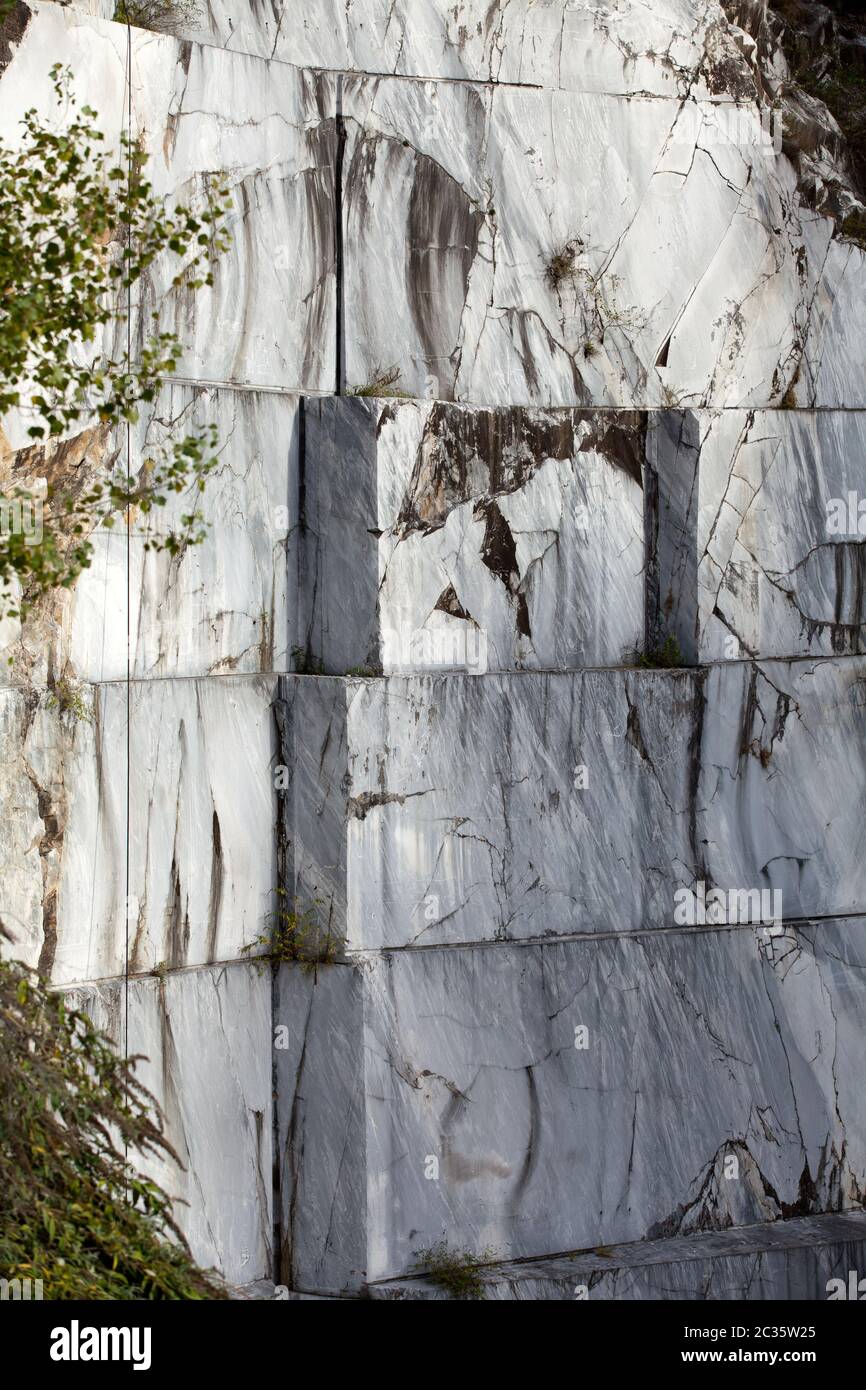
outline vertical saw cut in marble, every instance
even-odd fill
[[[271,1275],[272,1232],[271,975],[248,964],[167,973],[163,978],[140,978],[129,982],[128,1001],[122,979],[73,989],[65,996],[130,1054],[143,1057],[134,1074],[154,1095],[164,1115],[164,1134],[180,1158],[180,1167],[170,1159],[147,1159],[144,1171],[176,1200],[174,1215],[199,1266],[216,1268],[230,1284],[245,1284]]]
[[[305,506],[300,533],[300,629],[311,657],[334,675],[358,668],[387,673],[455,669],[473,671],[619,664],[642,646],[644,633],[644,534],[642,479],[646,426],[645,414],[517,409],[484,410],[441,403],[346,399],[305,401],[303,483]]]
[[[760,657],[861,653],[866,643],[866,614],[863,607],[866,572],[866,412],[788,410],[663,413],[652,416],[647,452],[657,491],[652,503],[657,515],[655,548],[657,634],[674,633],[687,661],[708,661]]]
[[[866,1177],[866,1143],[860,1081],[866,925],[861,919],[781,929],[777,936],[750,928],[704,932],[697,944],[676,933],[554,943],[375,953],[356,964],[358,983],[345,980],[346,967],[295,980],[286,997],[306,988],[309,1004],[294,1007],[296,1037],[286,1055],[291,1080],[294,1056],[303,1053],[302,1075],[284,1104],[282,1171],[292,1176],[283,1201],[303,1211],[304,1253],[297,1267],[300,1288],[341,1290],[357,1280],[357,1211],[365,1224],[366,1278],[374,1281],[410,1273],[418,1252],[444,1238],[452,1247],[514,1259],[638,1239],[658,1239],[861,1205]],[[340,1097],[354,1082],[345,1032],[356,1027],[356,990],[363,994],[364,1133]],[[341,1262],[331,1214],[352,1209],[354,1236]]]
[[[0,697],[10,737],[1,781],[3,802],[19,813],[6,825],[1,919],[12,938],[8,953],[41,967],[58,985],[124,974],[128,914],[130,973],[231,959],[266,931],[276,886],[273,677],[223,678],[203,681],[181,680],[108,685],[42,692],[2,691]],[[130,740],[130,800],[129,887],[126,878],[127,732]]]
[[[89,481],[113,467],[136,474],[150,463],[167,464],[172,441],[206,426],[217,429],[216,465],[200,495],[194,484],[147,515],[136,514],[129,529],[117,513],[113,525],[91,533],[92,561],[72,586],[34,601],[24,621],[7,616],[0,625],[0,683],[46,683],[50,671],[68,680],[107,681],[126,678],[129,639],[131,674],[135,679],[286,670],[296,645],[297,579],[287,553],[297,518],[297,399],[286,395],[166,384],[132,427],[128,468],[126,429],[90,428],[55,446],[23,448],[12,456],[12,477],[33,488],[58,478],[74,479],[74,470],[81,470]],[[182,545],[176,554],[153,548],[172,531],[179,537],[200,531],[183,520],[195,510],[203,521],[204,541]]]
[[[276,1087],[276,1157],[279,1186],[275,1231],[279,1243],[275,1263],[275,1278],[288,1287],[309,1291],[357,1292],[365,1282],[368,1266],[368,1175],[364,1158],[368,1108],[365,1074],[364,1016],[365,994],[362,972],[350,965],[337,964],[310,971],[296,965],[280,967],[274,1001],[273,1025]]]

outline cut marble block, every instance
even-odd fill
[[[147,460],[166,461],[168,443],[204,426],[216,427],[218,462],[201,495],[191,487],[145,517],[138,513],[128,531],[122,514],[116,514],[114,527],[94,532],[92,562],[72,587],[35,604],[25,623],[7,618],[0,626],[0,662],[0,683],[45,683],[51,670],[71,679],[100,682],[126,678],[128,642],[131,646],[131,673],[134,679],[286,670],[298,641],[296,577],[288,559],[289,536],[297,521],[297,398],[285,394],[167,385],[131,432],[131,471],[137,474]],[[126,433],[89,430],[60,447],[76,451],[94,474],[116,455],[126,461]],[[145,547],[171,531],[182,536],[188,529],[182,518],[197,508],[206,526],[203,542],[184,546],[174,555]],[[29,459],[28,479],[45,473],[44,450],[30,450],[18,458]]]
[[[300,535],[300,627],[312,656],[336,675],[361,666],[391,672],[462,668],[471,670],[616,665],[642,646],[644,633],[644,532],[642,480],[647,415],[589,411],[489,410],[427,402],[343,399],[304,401],[304,510]]]
[[[310,1291],[331,1292],[411,1273],[418,1252],[442,1240],[461,1250],[506,1260],[633,1240],[658,1239],[861,1206],[866,1180],[866,1137],[861,1096],[866,920],[859,918],[780,929],[778,935],[749,927],[707,931],[691,939],[678,932],[577,941],[392,951],[306,975],[297,967],[284,967],[274,1019],[287,1033],[285,1049],[277,1053],[283,1232],[283,1280]]]
[[[134,126],[154,188],[165,200],[202,198],[216,173],[224,175],[231,191],[233,248],[215,265],[215,284],[196,293],[172,283],[178,266],[161,259],[151,268],[134,307],[136,344],[154,329],[178,330],[185,347],[178,374],[195,379],[320,392],[370,383],[391,363],[400,368],[402,388],[416,396],[505,405],[524,403],[567,406],[774,405],[797,391],[808,404],[859,406],[866,381],[855,338],[856,306],[863,300],[863,253],[837,238],[835,224],[798,205],[796,171],[763,126],[749,63],[711,22],[721,48],[685,7],[673,33],[694,33],[682,51],[675,37],[655,64],[644,49],[658,23],[634,6],[615,18],[634,29],[635,72],[689,65],[703,45],[709,92],[643,88],[625,93],[593,56],[596,42],[611,55],[607,22],[567,47],[571,89],[329,72],[316,36],[340,31],[331,21],[309,31],[311,65],[303,68],[133,29],[130,38]],[[85,94],[99,110],[104,67],[109,129],[123,92],[127,29],[59,6],[36,4],[3,76],[2,124],[8,129],[30,103],[35,67],[45,52],[64,52]],[[527,44],[546,71],[553,60],[527,32]],[[436,24],[451,34],[454,22],[439,11]]]
[[[353,949],[596,933],[691,923],[683,889],[765,894],[773,915],[792,919],[866,911],[866,725],[863,714],[866,667],[860,658],[782,663],[727,663],[702,671],[595,671],[400,678],[377,681],[286,680],[281,761],[293,771],[281,812],[294,857],[286,875],[301,902],[319,902]]]
[[[648,529],[655,538],[648,557],[656,578],[656,637],[674,633],[687,662],[705,662],[754,655],[765,657],[862,652],[866,641],[866,411],[746,411],[657,413],[651,416],[646,449],[650,467],[649,512],[656,516]]]
[[[172,1160],[147,1159],[146,1172],[176,1200],[175,1217],[201,1267],[216,1267],[231,1284],[247,1283],[271,1275],[272,1226],[271,1221],[272,1119],[271,1096],[271,976],[248,963],[134,979],[128,986],[128,1037],[125,1033],[125,987],[122,979],[72,990],[68,997],[130,1055],[142,1054],[146,1060],[137,1065],[135,1075],[155,1096],[164,1115],[164,1133],[181,1160],[181,1170]]]
[[[700,876],[723,887],[757,887],[779,893],[785,917],[825,916],[863,911],[866,904],[866,786],[862,772],[866,756],[866,663],[861,657],[831,660],[724,664],[709,669],[706,685],[706,705],[701,744],[696,840],[703,857]]]
[[[275,903],[277,851],[275,829],[273,677],[224,678],[201,681],[183,680],[134,683],[129,688],[119,683],[66,692],[3,690],[0,695],[6,749],[0,795],[10,814],[3,820],[1,917],[8,936],[6,954],[37,964],[59,985],[124,974],[128,924],[130,973],[146,972],[162,964],[171,968],[231,959],[263,933]],[[126,878],[127,735],[130,749],[129,882]]]
[[[850,1296],[851,1272],[866,1268],[866,1215],[851,1213],[788,1219],[783,1222],[614,1247],[599,1252],[527,1262],[510,1262],[478,1271],[484,1299],[509,1301],[640,1300],[750,1301],[763,1300],[816,1301]],[[368,1285],[367,1297],[384,1300],[443,1300],[450,1296],[430,1279],[412,1278]]]

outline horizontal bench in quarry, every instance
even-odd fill
[[[862,652],[866,643],[866,492],[862,462],[866,454],[866,411],[710,410],[653,413],[648,434],[648,556],[654,588],[648,604],[657,635],[673,633],[688,664],[750,656],[826,655]]]
[[[761,916],[796,918],[866,911],[864,661],[851,657],[786,663],[731,662],[700,671],[589,670],[581,672],[358,678],[238,676],[83,685],[76,690],[0,690],[0,722],[6,754],[0,779],[2,918],[14,955],[38,964],[60,985],[123,974],[128,930],[131,973],[234,959],[263,933],[281,890],[355,950],[635,930],[756,916],[752,897],[763,893]],[[126,878],[126,731],[130,738],[129,882]],[[707,915],[706,900],[714,889],[727,895],[724,918]]]
[[[860,1206],[866,1179],[866,1140],[861,1101],[866,924],[862,918],[785,928],[775,937],[747,927],[572,941],[387,951],[310,973],[284,966],[280,975],[273,1021],[287,1032],[277,1059],[281,1177],[281,1281],[309,1291],[350,1291],[369,1281],[409,1275],[421,1252],[441,1239],[471,1253],[505,1260],[636,1240],[652,1240]]]
[[[438,402],[334,398],[303,402],[301,475],[303,496],[299,533],[299,627],[310,658],[331,674],[366,667],[378,673],[459,668],[475,671],[620,664],[642,647],[644,638],[644,526],[643,483],[647,413],[466,407]]]
[[[723,664],[700,671],[610,671],[436,676],[348,682],[296,678],[285,683],[287,746],[282,758],[292,777],[281,808],[293,861],[284,871],[298,901],[326,903],[328,915],[356,949],[631,930],[701,921],[697,905],[683,900],[683,890],[762,891],[775,914],[792,919],[865,910],[864,797],[866,667],[858,657],[811,661]]]
[[[95,531],[93,560],[71,589],[36,604],[24,623],[9,617],[0,622],[0,684],[45,683],[49,670],[94,683],[122,679],[127,671],[127,563],[133,678],[283,672],[299,666],[332,674],[577,668],[629,664],[674,638],[685,663],[860,653],[866,631],[866,505],[857,468],[866,446],[866,411],[614,411],[599,409],[486,408],[422,400],[309,397],[167,383],[130,433],[131,471],[159,454],[178,429],[215,426],[219,459],[198,502],[207,538],[172,555],[146,547],[147,538],[182,529],[190,497],[175,497],[149,521],[123,526]],[[92,428],[49,448],[29,445],[7,420],[16,483],[32,487],[84,464],[96,475],[126,458],[126,433]]]
[[[231,1285],[249,1284],[272,1273],[272,994],[270,974],[247,962],[189,970],[173,970],[157,976],[110,980],[76,987],[64,992],[69,1005],[84,1010],[128,1056],[141,1056],[135,1075],[155,1095],[164,1116],[164,1134],[180,1160],[148,1158],[147,1173],[176,1199],[174,1215],[201,1267],[218,1267]]]
[[[601,1248],[597,1251],[481,1268],[478,1272],[484,1299],[517,1301],[634,1300],[754,1301],[758,1300],[819,1301],[861,1296],[850,1291],[866,1261],[866,1214],[861,1212],[798,1218],[717,1232]],[[369,1285],[366,1293],[369,1298],[387,1300],[442,1300],[450,1296],[430,1278],[412,1277]]]
[[[214,285],[195,294],[173,284],[175,265],[163,260],[152,266],[133,314],[136,346],[151,328],[179,333],[185,348],[177,374],[199,381],[328,393],[373,383],[383,367],[399,366],[402,388],[414,395],[495,404],[647,406],[781,404],[858,407],[866,382],[858,338],[866,294],[863,251],[796,199],[797,170],[766,134],[750,66],[730,37],[698,66],[717,75],[708,94],[689,84],[689,101],[677,86],[626,92],[575,79],[576,90],[327,71],[322,59],[307,68],[131,29],[132,135],[141,139],[147,177],[165,200],[200,197],[208,180],[222,172],[231,190],[233,246],[218,264]],[[96,108],[109,147],[115,147],[126,116],[127,29],[76,10],[33,0],[0,82],[0,128],[15,140],[25,108],[53,109],[44,54],[65,54],[80,100]],[[555,256],[566,252],[565,276],[549,272]],[[680,14],[681,26],[696,34],[701,18]],[[643,6],[638,15],[647,41],[652,29]]]

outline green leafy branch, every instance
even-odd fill
[[[109,155],[93,108],[76,104],[69,71],[58,64],[50,70],[55,98],[63,117],[58,129],[46,124],[34,108],[24,114],[22,147],[13,149],[0,143],[0,412],[20,410],[39,452],[24,450],[11,471],[49,474],[56,446],[77,428],[101,427],[103,441],[115,426],[138,421],[140,408],[155,401],[161,378],[175,372],[182,350],[176,334],[158,332],[142,343],[131,362],[125,352],[105,352],[102,342],[121,338],[129,293],[162,255],[170,254],[180,262],[171,284],[192,292],[213,283],[213,263],[230,245],[225,223],[230,197],[221,180],[205,181],[201,208],[166,204],[145,176],[141,146],[125,132],[120,139],[120,158]],[[128,508],[145,517],[187,488],[198,495],[216,462],[217,432],[209,426],[168,442],[162,457],[146,459],[135,475],[93,467],[70,478],[50,479],[44,492],[30,494],[15,475],[10,498],[37,501],[43,511],[39,541],[4,527],[0,536],[0,584],[8,587],[0,611],[21,612],[8,586],[17,578],[25,602],[48,590],[71,585],[92,558],[91,532]],[[180,528],[147,543],[174,553],[203,537],[204,525],[197,507],[181,517]]]

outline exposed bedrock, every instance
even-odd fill
[[[488,404],[647,405],[860,405],[865,373],[857,337],[866,291],[862,252],[829,217],[805,205],[797,190],[797,171],[775,138],[748,59],[719,8],[682,3],[663,15],[629,4],[607,14],[552,6],[508,7],[508,23],[527,21],[526,45],[542,66],[535,79],[445,81],[433,73],[389,78],[325,59],[302,67],[133,29],[131,37],[133,128],[148,156],[147,173],[161,197],[200,198],[217,170],[231,186],[233,247],[216,268],[214,286],[197,294],[172,284],[174,268],[161,262],[152,267],[135,308],[137,342],[151,323],[178,331],[186,347],[179,373],[192,379],[312,391],[372,383],[391,364],[400,369],[402,388],[415,395]],[[51,105],[44,52],[66,54],[81,96],[98,108],[108,140],[118,137],[125,114],[126,30],[67,7],[36,3],[2,77],[0,120],[12,137],[25,107]],[[531,26],[555,16],[576,77],[560,88]],[[342,12],[339,21],[318,10],[310,41],[355,23]],[[626,77],[610,81],[591,63],[596,44]],[[453,20],[436,5],[437,22],[450,29]],[[656,47],[655,23],[670,36]]]
[[[416,1253],[444,1235],[452,1245],[511,1258],[643,1238],[654,1239],[860,1206],[866,1166],[865,1134],[859,1096],[864,927],[861,920],[784,928],[774,937],[749,928],[704,933],[698,950],[676,933],[609,940],[384,953],[312,976],[288,966],[282,973],[275,1018],[289,1028],[290,1044],[278,1055],[281,1103],[279,1136],[284,1200],[282,1278],[303,1289],[336,1290],[411,1272]]]
[[[123,683],[82,689],[72,707],[54,692],[0,691],[5,740],[2,919],[18,955],[48,967],[59,984],[123,974],[126,948],[132,973],[231,960],[264,933],[281,888],[357,950],[701,925],[701,908],[683,893],[763,893],[775,920],[866,912],[863,845],[864,671],[860,658],[787,663],[730,663],[699,672],[604,671],[348,680],[256,677]],[[126,878],[126,731],[130,739],[129,883]],[[735,910],[754,915],[754,898]]]
[[[183,360],[127,434],[84,422],[74,436],[34,446],[23,413],[9,412],[0,429],[0,487],[81,489],[118,469],[138,474],[192,426],[215,426],[220,457],[200,501],[208,536],[170,556],[146,545],[189,512],[189,498],[93,535],[93,562],[70,589],[0,623],[0,938],[5,953],[37,966],[143,1064],[183,1166],[153,1172],[173,1192],[196,1258],[254,1291],[275,1280],[298,1297],[430,1297],[417,1253],[444,1238],[453,1250],[502,1263],[482,1276],[488,1298],[593,1297],[818,1298],[862,1261],[866,1143],[861,1070],[866,960],[866,357],[866,283],[856,109],[839,97],[862,27],[817,4],[690,0],[319,0],[203,5],[199,28],[171,37],[111,22],[114,0],[21,1],[0,31],[0,133],[13,144],[29,107],[58,120],[47,69],[60,59],[114,149],[128,122],[158,199],[200,206],[218,176],[229,186],[231,246],[196,293],[165,259],[151,265],[132,298],[132,355],[158,330],[178,333]],[[91,348],[126,351],[124,325]]]
[[[587,671],[578,673],[434,677],[341,683],[300,679],[286,684],[295,738],[290,804],[293,809],[295,893],[302,901],[324,900],[356,949],[628,930],[674,925],[682,891],[696,886],[764,893],[790,919],[861,911],[866,907],[866,882],[862,873],[864,728],[862,662],[844,658],[837,662],[731,663],[700,672]]]
[[[484,1299],[515,1301],[640,1300],[809,1301],[855,1297],[858,1271],[864,1266],[866,1222],[863,1212],[786,1220],[688,1236],[600,1247],[590,1252],[482,1267],[478,1273]],[[447,1299],[450,1295],[431,1278],[418,1275],[371,1284],[367,1291],[369,1298],[390,1300]]]
[[[175,1217],[187,1237],[196,1260],[205,1268],[218,1267],[232,1285],[248,1284],[272,1274],[271,1172],[272,1168],[271,979],[252,964],[230,965],[131,980],[127,989],[121,979],[75,988],[66,993],[71,1006],[86,1010],[126,1053],[143,1057],[136,1074],[155,1096],[164,1115],[164,1133],[180,1163],[168,1157],[151,1166],[151,1176],[176,1198]]]
[[[147,539],[182,526],[186,495],[131,527],[96,531],[93,563],[71,590],[34,604],[24,624],[8,618],[0,624],[1,683],[121,680],[127,669],[127,579],[132,673],[136,679],[308,669],[332,674],[567,669],[628,664],[674,638],[683,662],[857,654],[865,647],[866,499],[862,483],[866,411],[609,411],[595,408],[479,407],[431,401],[310,397],[167,384],[131,434],[131,468],[138,471],[181,428],[213,424],[219,435],[219,461],[200,502],[209,540],[171,555],[147,548]],[[86,431],[61,445],[9,451],[4,465],[15,484],[30,485],[126,461],[125,436]]]

